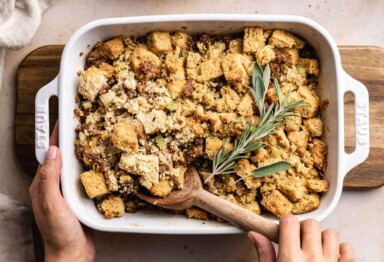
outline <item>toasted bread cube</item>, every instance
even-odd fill
[[[235,53],[233,54],[242,53],[243,49],[243,40],[240,38],[232,40],[229,43],[229,53]]]
[[[128,152],[137,152],[138,150],[138,141],[137,134],[133,125],[132,125],[128,123],[122,122],[114,125],[112,135],[111,137],[113,145],[117,148],[123,151]]]
[[[221,87],[220,92],[223,98],[216,100],[216,110],[219,112],[231,112],[235,110],[238,106],[240,102],[240,98],[237,92],[229,86],[226,86],[222,88]]]
[[[300,58],[299,62],[306,68],[306,72],[309,74],[314,74],[312,75],[318,76],[319,72],[319,63],[318,59],[304,58]]]
[[[295,43],[295,39],[294,36],[282,30],[274,30],[270,38],[269,39],[269,44],[273,46],[273,47],[282,48],[289,47],[287,48],[292,48]]]
[[[273,148],[271,147],[276,147],[278,145],[278,141],[276,137],[277,136],[271,135],[269,135],[265,137],[264,142],[264,144],[265,142],[267,146]]]
[[[295,40],[295,42],[293,46],[293,48],[299,49],[299,50],[303,48],[304,48],[305,44],[305,42],[299,38],[295,36],[293,36]]]
[[[169,177],[171,178],[178,189],[182,189],[184,185],[184,181],[185,181],[184,175],[187,169],[185,166],[183,166],[181,165],[171,169]]]
[[[186,80],[184,67],[186,59],[184,56],[180,56],[181,52],[179,47],[177,47],[174,51],[170,52],[167,53],[165,61],[165,65],[169,73],[169,75],[170,79],[175,80]]]
[[[187,81],[185,80],[175,80],[177,81],[168,82],[167,84],[167,88],[173,100],[177,98],[182,94],[185,87]]]
[[[142,72],[142,68],[144,64],[150,64],[156,68],[159,69],[161,64],[161,62],[159,58],[153,53],[149,51],[145,48],[142,46],[137,46],[133,51],[130,57],[130,61],[132,68],[137,75],[140,75]]]
[[[199,82],[204,82],[212,80],[219,77],[224,74],[221,65],[221,59],[217,58],[201,62],[201,54],[193,52],[189,52],[187,58],[186,66],[187,70],[187,76],[191,79],[195,80]]]
[[[324,142],[318,139],[314,139],[313,142],[312,146],[310,149],[311,156],[313,160],[315,166],[321,170],[323,170],[325,167],[325,163],[327,151],[327,148]]]
[[[125,206],[123,201],[121,197],[114,195],[108,197],[100,202],[97,207],[98,207],[99,212],[103,213],[106,218],[110,219],[116,217],[121,217],[125,212]]]
[[[114,171],[110,170],[104,175],[106,182],[106,184],[109,190],[112,192],[118,191],[119,188],[116,176],[115,177]]]
[[[160,131],[164,133],[166,130],[166,124],[167,116],[165,112],[161,110],[152,110],[151,112],[147,113],[139,112],[137,115],[137,119],[143,124],[144,128],[146,134],[152,134]]]
[[[113,102],[116,96],[116,92],[115,92],[112,90],[108,91],[107,93],[100,95],[100,99],[104,106],[107,107]]]
[[[148,45],[150,49],[151,50],[155,53],[162,53],[167,52],[172,50],[171,39],[170,34],[167,32],[153,32],[148,35]]]
[[[195,69],[200,65],[201,59],[201,55],[199,53],[195,52],[188,52],[187,60],[186,64],[186,68],[189,69]]]
[[[303,131],[292,131],[288,133],[288,140],[295,145],[296,145],[297,148],[296,149],[297,152],[302,155],[306,150],[308,143],[308,132],[305,130],[301,130]]]
[[[120,168],[130,173],[140,176],[140,184],[147,188],[147,189],[151,189],[153,185],[157,184],[159,181],[159,160],[158,156],[154,155],[145,155],[131,154],[124,152],[121,156],[119,164]]]
[[[255,155],[251,157],[252,162],[257,163],[263,162],[264,161],[270,158],[270,156],[268,152],[265,148],[261,148],[256,151],[255,150]]]
[[[227,175],[222,175],[220,179],[222,183],[219,187],[218,189],[225,194],[233,193],[237,190],[237,186],[234,175],[229,174],[225,174]]]
[[[186,120],[187,125],[197,137],[201,137],[206,134],[207,134],[208,126],[209,125],[205,122],[203,123],[199,121],[199,119],[194,116],[189,116],[191,117],[187,117]],[[198,105],[196,112],[198,112],[199,107]]]
[[[264,66],[265,65],[269,63],[270,61],[274,60],[276,56],[271,45],[267,45],[262,48],[258,49],[256,53],[256,58],[259,63]]]
[[[304,101],[305,105],[301,107],[297,107],[293,110],[294,112],[299,114],[304,118],[313,118],[316,114],[318,112],[319,106],[319,97],[315,94],[306,86],[300,86],[297,92]],[[296,92],[292,92],[293,95]]]
[[[258,27],[244,27],[243,53],[256,53],[259,49],[264,47],[265,45],[265,40],[263,32],[263,29],[262,29]]]
[[[112,77],[115,71],[114,67],[104,62],[101,62],[99,66],[97,67],[102,70],[104,74],[108,79]]]
[[[209,91],[205,94],[204,95],[202,103],[206,106],[205,107],[206,109],[210,109],[214,107],[216,104],[216,100],[215,93],[213,91]]]
[[[218,113],[215,113],[213,112],[209,114],[209,121],[211,125],[212,130],[215,132],[217,132],[222,129],[223,125],[223,124],[220,118]]]
[[[255,104],[254,99],[251,93],[249,92],[247,92],[241,99],[241,100],[237,108],[237,113],[242,116],[247,117],[254,115],[254,111],[253,109]]]
[[[294,116],[286,118],[284,122],[285,128],[288,131],[299,131],[300,128],[302,123],[302,118],[299,116]]]
[[[279,145],[283,148],[288,148],[290,147],[290,143],[286,135],[282,126],[281,126],[275,129],[275,136],[277,139]]]
[[[107,85],[108,80],[106,76],[104,71],[94,66],[92,66],[86,70],[82,75],[80,81],[78,90],[81,95],[92,102],[94,102],[101,88]]]
[[[311,159],[311,155],[307,147],[307,150],[306,151],[302,153],[301,157],[302,161],[306,166],[311,167],[312,167],[314,163],[313,162],[312,157]],[[308,173],[304,174],[299,174],[302,175],[303,175],[303,177],[307,178],[311,176],[312,175],[308,174],[309,172],[308,170]]]
[[[109,57],[112,59],[116,59],[123,53],[124,49],[124,45],[122,39],[118,38],[114,38],[116,39],[112,39],[106,42],[105,43],[105,44],[109,51]]]
[[[266,100],[270,103],[274,103],[275,105],[278,101],[278,97],[277,94],[275,90],[275,88],[268,88],[266,94]]]
[[[304,181],[298,177],[287,177],[289,178],[285,178],[278,181],[277,186],[280,192],[284,194],[290,201],[294,203],[301,199],[302,198],[307,194],[307,189],[306,189]]]
[[[243,179],[244,183],[247,188],[252,190],[253,189],[259,188],[261,186],[261,182],[259,178],[256,178],[252,175],[254,170],[256,169],[255,165],[251,164],[248,159],[240,159],[235,167],[235,171],[238,176]]]
[[[276,183],[274,182],[264,182],[262,186],[260,188],[260,193],[263,195],[267,195],[271,194],[275,189],[276,191]]]
[[[84,172],[80,175],[80,179],[84,187],[87,194],[90,199],[103,196],[109,193],[109,192],[104,176],[101,172],[93,171],[95,170],[89,170],[91,171]]]
[[[235,84],[248,85],[250,82],[250,77],[248,74],[248,69],[252,66],[252,62],[247,58],[241,54],[227,54],[222,60],[222,66],[225,78],[228,82]]]
[[[152,195],[159,197],[164,197],[168,195],[171,192],[173,188],[169,181],[167,180],[160,180],[159,183],[156,184],[152,186],[149,190]]]
[[[216,137],[208,137],[206,140],[205,153],[207,157],[207,158],[212,160],[217,152],[221,149],[223,144],[222,140]],[[225,150],[229,150],[232,146],[232,145],[227,139],[225,145]]]
[[[199,208],[195,207],[191,207],[191,208],[186,209],[186,215],[188,218],[192,218],[200,220],[208,220],[209,218],[209,216],[207,212]]]
[[[311,168],[307,175],[306,179],[316,179],[320,178],[319,171],[315,168]]]
[[[274,146],[270,147],[270,152],[271,150],[270,154],[271,158],[279,160],[282,158],[282,155],[285,155],[285,150],[277,146]]]
[[[318,193],[327,192],[328,188],[328,181],[320,179],[310,179],[306,180],[306,186],[309,191],[312,192]]]
[[[140,112],[148,112],[151,110],[154,103],[152,104],[148,103],[147,99],[141,96],[140,96],[130,99],[127,100],[123,107],[130,113],[134,115],[135,115]]]
[[[205,55],[205,58],[209,59],[207,60],[212,60],[220,58],[224,52],[226,48],[226,44],[222,42],[217,42],[209,46],[208,49]]]
[[[181,105],[181,111],[182,115],[187,116],[193,115],[196,110],[196,103],[193,102],[189,99],[185,99],[183,103]]]
[[[319,118],[314,118],[310,119],[304,120],[304,125],[312,137],[318,137],[322,136],[323,127],[323,123],[321,119]]]
[[[253,188],[249,190],[245,190],[241,188],[236,192],[240,192],[241,195],[237,197],[237,199],[240,204],[241,205],[245,205],[253,203],[256,201],[257,189],[258,188]]]
[[[179,32],[175,32],[172,36],[171,34],[171,44],[175,46],[179,47],[184,50],[189,48],[190,44],[191,37],[187,34],[188,33],[177,31]]]
[[[288,169],[289,173],[295,175],[298,173],[298,174],[305,175],[308,173],[309,173],[310,168],[305,165],[304,166],[303,160],[299,155],[292,153],[288,155],[286,160],[291,163],[292,167]],[[293,169],[294,167],[294,171]]]
[[[289,59],[292,65],[295,66],[297,63],[298,65],[299,59],[299,54],[297,49],[291,48],[285,48],[284,47],[283,52],[289,56]]]
[[[205,108],[201,105],[199,103],[196,108],[195,115],[196,119],[195,119],[195,123],[192,124],[197,124],[196,121],[197,120],[198,123],[200,119],[201,120],[204,121],[209,120],[210,116],[210,115],[209,111],[203,109]]]
[[[279,218],[284,215],[288,215],[292,214],[293,203],[288,200],[279,190],[273,190],[272,193],[268,194],[264,194],[261,203],[265,208]]]
[[[312,194],[306,195],[296,203],[293,205],[292,212],[294,214],[300,214],[312,211],[316,209],[320,206],[320,199],[318,195],[314,193],[310,193]]]
[[[142,123],[138,120],[132,117],[133,118],[128,118],[130,117],[123,119],[134,127],[139,139],[146,139],[147,137],[147,135],[145,133],[144,127]]]
[[[212,59],[214,60],[209,60],[205,62],[202,63],[200,67],[200,73],[201,71],[200,77],[197,78],[198,81],[203,82],[212,80],[217,78],[223,75],[223,73],[221,65],[221,60],[219,59]]]

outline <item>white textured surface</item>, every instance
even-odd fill
[[[239,0],[229,1],[221,0],[169,1],[141,0],[131,1],[91,1],[59,0],[44,14],[41,26],[31,43],[22,50],[6,52],[5,72],[3,86],[0,95],[0,115],[3,123],[0,127],[0,178],[0,193],[5,193],[29,205],[28,187],[30,183],[19,166],[15,157],[13,137],[14,115],[14,79],[17,66],[27,53],[40,46],[50,44],[63,44],[76,29],[89,21],[100,18],[124,16],[179,13],[247,13],[270,14],[292,14],[301,15],[314,19],[325,27],[340,45],[370,45],[383,46],[384,40],[383,18],[380,11],[384,9],[384,2],[379,0],[361,1],[334,0],[324,1],[275,1],[263,1]],[[97,261],[107,261],[121,259],[132,261],[174,261],[178,260],[189,261],[254,261],[256,254],[244,235],[222,236],[169,236],[97,233]],[[358,192],[344,191],[339,204],[335,211],[322,224],[322,228],[334,228],[341,231],[341,239],[352,243],[359,261],[384,261],[384,224],[382,220],[384,213],[384,188],[376,190]]]

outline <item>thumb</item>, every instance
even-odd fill
[[[248,236],[250,240],[257,250],[258,254],[259,261],[262,262],[272,262],[276,261],[276,256],[274,248],[270,240],[262,235],[252,231],[248,233]]]
[[[57,146],[50,146],[47,152],[46,159],[44,163],[39,168],[33,182],[31,187],[39,191],[40,194],[49,197],[54,197],[60,195],[60,191],[59,187],[60,183],[60,176],[62,165],[62,161],[60,151]]]

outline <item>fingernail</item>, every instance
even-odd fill
[[[52,160],[56,158],[57,150],[55,146],[50,146],[47,152],[46,159],[48,160]]]

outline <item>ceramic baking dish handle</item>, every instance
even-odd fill
[[[344,152],[345,156],[345,170],[344,174],[346,174],[353,168],[360,164],[366,160],[369,154],[370,141],[369,136],[369,96],[367,88],[360,82],[353,78],[349,74],[345,73],[345,88],[344,92],[351,92],[354,94],[355,102],[355,151],[349,154]]]
[[[54,96],[58,96],[58,75],[56,78],[46,85],[39,90],[36,96],[35,101],[35,154],[38,161],[41,165],[44,162],[49,145],[49,110],[49,101],[50,97]]]

